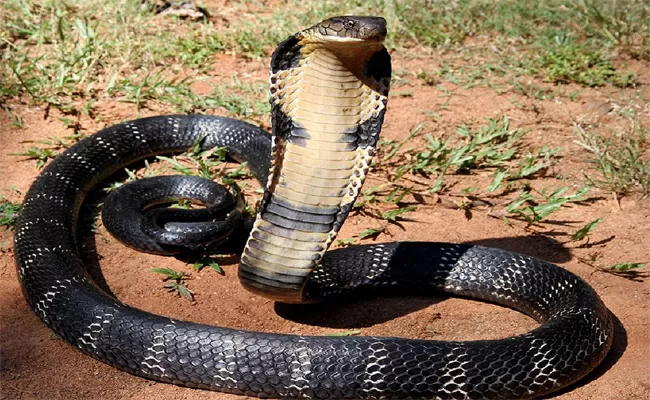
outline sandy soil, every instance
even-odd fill
[[[600,253],[599,266],[628,261],[650,262],[650,202],[633,196],[615,202],[608,193],[594,191],[592,202],[563,208],[541,227],[531,230],[516,221],[511,226],[488,215],[490,208],[479,208],[466,212],[452,206],[463,187],[488,185],[492,178],[488,172],[468,176],[450,176],[449,182],[458,182],[449,195],[430,198],[398,226],[391,224],[378,241],[408,240],[471,243],[499,247],[535,256],[558,264],[584,278],[596,290],[619,321],[614,348],[604,363],[591,376],[553,398],[565,400],[607,399],[650,399],[650,288],[646,273],[630,279],[610,274],[578,261],[593,253]],[[191,273],[191,267],[178,260],[137,253],[121,245],[100,227],[99,234],[85,242],[96,250],[107,285],[119,299],[150,312],[211,324],[262,331],[321,335],[351,329],[360,329],[363,335],[375,335],[464,340],[498,338],[528,331],[537,325],[529,318],[509,309],[464,299],[419,297],[368,299],[337,309],[320,308],[294,309],[280,306],[244,291],[236,280],[236,264],[224,265],[224,276],[208,269],[193,274],[188,286],[197,294],[194,303],[162,290],[160,277],[148,270],[152,267],[166,266]],[[2,353],[0,368],[0,399],[15,399],[235,399],[239,397],[157,383],[123,373],[83,355],[52,334],[27,307],[16,278],[10,231],[0,231],[0,242],[5,242],[0,253],[0,342]],[[384,138],[402,140],[416,124],[427,119],[426,132],[441,137],[453,134],[456,124],[480,124],[488,117],[510,116],[513,126],[532,130],[526,139],[533,148],[543,145],[562,146],[562,159],[547,176],[564,176],[568,186],[580,184],[585,155],[573,141],[573,122],[584,117],[606,122],[617,99],[633,96],[637,90],[588,89],[574,102],[564,97],[536,102],[513,92],[500,93],[485,87],[456,90],[445,108],[440,106],[449,99],[439,90],[413,77],[393,89],[383,133]],[[12,128],[7,121],[0,121],[0,187],[3,195],[18,202],[38,173],[33,162],[6,155],[29,147],[22,141],[69,135],[52,111],[48,117],[41,108],[12,103],[13,110],[25,120],[25,129]],[[241,80],[265,79],[266,65],[223,56],[214,61],[219,73],[210,78],[214,82],[228,78],[237,72]],[[97,107],[102,123],[83,117],[80,122],[85,133],[137,115],[133,106],[104,100]],[[379,222],[359,213],[348,219],[339,237],[349,237]],[[604,220],[591,236],[589,243],[569,241],[569,235],[585,223],[600,217]],[[435,68],[435,58],[406,60],[395,57],[394,67],[416,72],[418,68]],[[644,85],[640,92],[647,105],[650,76],[648,65],[634,65]],[[534,187],[561,186],[563,182],[550,177],[533,181]],[[386,180],[380,173],[372,173],[366,188]],[[442,117],[436,120],[423,114],[424,110],[434,110]],[[141,116],[158,113],[146,109]]]

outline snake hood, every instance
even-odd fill
[[[367,176],[386,110],[391,73],[391,59],[383,44],[386,33],[386,20],[378,17],[341,16],[331,18],[295,34],[280,44],[272,56],[270,82],[273,135],[270,170],[265,194],[251,234],[241,260],[239,274],[242,284],[251,291],[274,300],[294,303],[315,301],[304,296],[304,285],[334,239],[348,214]]]

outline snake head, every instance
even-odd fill
[[[308,29],[311,33],[321,41],[327,42],[366,43],[370,44],[383,42],[387,33],[386,21],[383,17],[361,16],[335,16],[327,19],[319,23]]]

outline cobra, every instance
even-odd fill
[[[602,361],[612,344],[613,319],[593,289],[574,274],[538,259],[493,248],[453,244],[405,242],[358,246],[326,251],[344,221],[368,171],[385,112],[391,69],[389,55],[382,43],[387,31],[384,19],[373,17],[334,17],[296,34],[280,44],[271,60],[271,93],[273,137],[260,128],[230,118],[203,116],[163,116],[135,120],[106,128],[71,147],[46,167],[28,191],[16,229],[15,259],[26,302],[49,328],[84,353],[124,371],[150,379],[204,389],[271,398],[356,398],[391,399],[528,398],[547,394],[581,379]],[[81,205],[91,188],[121,168],[151,155],[184,151],[198,143],[202,150],[224,145],[234,159],[245,162],[266,190],[241,259],[239,274],[245,288],[283,302],[325,301],[362,290],[443,292],[496,303],[519,310],[541,322],[539,327],[524,334],[500,340],[462,341],[431,341],[384,337],[312,337],[244,331],[174,320],[135,309],[102,291],[88,277],[77,246],[77,222]],[[170,246],[152,243],[153,247],[168,251]],[[218,229],[231,229],[227,222]]]

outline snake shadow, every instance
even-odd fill
[[[533,257],[538,258],[551,263],[562,263],[570,261],[572,257],[570,250],[563,243],[552,237],[541,235],[532,236],[491,238],[464,242],[464,244],[498,248],[523,254]]]
[[[103,257],[97,252],[97,240],[102,240],[102,236],[96,233],[96,229],[100,212],[101,206],[107,194],[101,190],[93,190],[82,204],[79,215],[77,234],[77,243],[80,255],[82,259],[88,275],[97,286],[112,297],[116,297],[110,288],[101,270],[100,261]]]
[[[378,324],[384,323],[426,308],[442,301],[449,297],[437,292],[434,296],[416,295],[407,292],[399,293],[394,292],[377,298],[377,293],[367,292],[347,296],[343,299],[320,304],[293,304],[275,303],[274,308],[276,313],[285,319],[307,325],[339,329],[345,329],[366,328]]]

